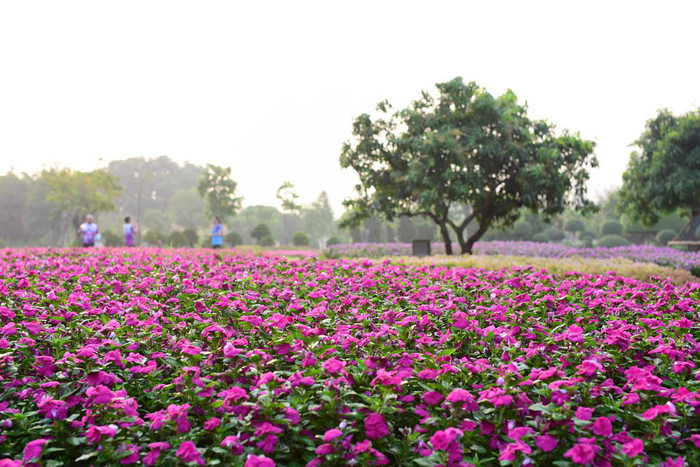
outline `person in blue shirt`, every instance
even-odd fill
[[[213,249],[221,248],[223,244],[224,229],[217,216],[212,217],[212,230],[210,235],[211,239],[211,244]]]

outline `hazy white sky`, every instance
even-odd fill
[[[461,76],[498,96],[510,87],[528,105],[531,118],[543,118],[595,141],[601,168],[593,173],[590,191],[594,195],[620,183],[631,149],[648,119],[664,106],[680,114],[700,106],[700,69],[697,28],[699,1],[405,1],[278,1],[256,2],[212,1],[131,1],[109,2],[91,1],[32,1],[0,2],[0,171],[33,172],[56,165],[85,171],[104,166],[108,160],[166,155],[175,160],[231,166],[245,204],[276,204],[275,191],[285,179],[296,185],[302,202],[309,203],[325,189],[338,216],[342,199],[353,194],[354,172],[340,169],[338,159],[342,143],[350,137],[352,120],[361,113],[373,111],[377,102],[387,98],[396,108],[405,106],[425,89],[433,92],[435,83]]]

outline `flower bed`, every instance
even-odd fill
[[[0,257],[0,465],[117,465],[121,464],[168,465],[453,465],[535,464],[696,465],[700,463],[700,378],[698,370],[700,285],[678,287],[666,282],[647,283],[615,276],[552,276],[543,271],[518,269],[496,272],[473,269],[399,265],[369,261],[293,259],[216,254],[203,250],[5,250]]]
[[[590,248],[576,248],[563,245],[533,242],[503,241],[479,242],[474,245],[474,255],[499,255],[554,258],[562,258],[579,257],[589,259],[627,259],[633,261],[657,264],[661,266],[687,270],[700,266],[700,252],[686,252],[667,247],[644,246],[640,245],[609,248],[602,247]],[[411,244],[403,243],[357,243],[354,244],[333,245],[326,250],[326,255],[330,258],[374,258],[386,256],[406,256],[412,253]],[[431,251],[435,254],[444,254],[444,243],[431,243]],[[458,244],[453,244],[453,251],[460,252]]]

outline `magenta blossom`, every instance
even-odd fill
[[[44,445],[50,440],[47,439],[39,439],[28,442],[25,446],[23,452],[23,458],[24,462],[28,464],[33,463],[41,457],[43,450]]]
[[[372,413],[366,417],[365,416],[364,423],[367,437],[373,439],[378,439],[382,438],[387,435],[389,431],[384,416],[380,414],[376,413]]]
[[[201,455],[192,441],[183,441],[180,446],[176,452],[176,455],[180,458],[186,463],[193,462],[197,463],[199,465],[206,465]]]

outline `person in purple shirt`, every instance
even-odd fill
[[[94,217],[90,214],[86,214],[85,222],[81,224],[77,231],[77,234],[82,236],[82,247],[91,247],[95,245],[95,237],[99,231],[97,225],[94,221]]]
[[[135,227],[131,224],[129,215],[124,220],[123,230],[125,246],[130,247],[135,245],[134,236],[135,238]]]

